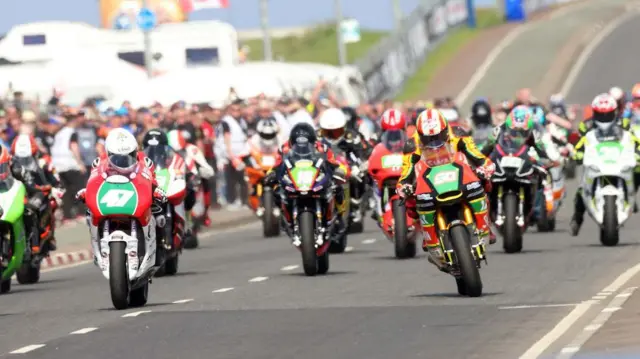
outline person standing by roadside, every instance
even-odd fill
[[[98,145],[101,140],[98,133],[98,128],[93,120],[87,119],[85,112],[80,110],[76,119],[77,123],[76,132],[80,155],[85,168],[85,180],[88,180],[91,169],[92,162],[98,157]]]
[[[70,220],[77,216],[82,217],[82,209],[74,200],[75,193],[84,187],[85,177],[87,170],[82,159],[78,138],[76,131],[79,123],[79,112],[73,111],[67,115],[67,124],[54,136],[54,144],[51,149],[52,155],[52,164],[58,171],[62,184],[66,190],[63,199],[63,215],[66,220]]]
[[[244,172],[246,165],[245,161],[248,161],[249,153],[248,138],[242,124],[244,123],[242,117],[242,100],[237,99],[229,105],[227,113],[222,119],[219,133],[216,141],[222,145],[223,152],[228,162],[224,169],[224,173],[226,181],[226,197],[228,203],[238,207],[247,202],[248,198],[248,190]]]

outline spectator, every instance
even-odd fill
[[[223,117],[218,136],[216,141],[223,145],[224,150],[223,154],[226,159],[227,164],[224,168],[226,187],[226,199],[228,203],[238,207],[242,204],[246,204],[248,197],[248,188],[244,178],[245,160],[249,154],[248,138],[243,125],[244,121],[241,116],[242,114],[242,100],[237,99],[230,104],[227,111],[227,115]]]

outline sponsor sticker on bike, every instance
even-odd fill
[[[439,185],[455,181],[457,181],[458,177],[458,171],[457,171],[451,170],[453,171],[443,171],[436,174],[434,178],[434,183],[435,185]]]
[[[382,157],[382,167],[385,168],[401,168],[403,163],[403,156],[400,154],[393,154],[391,155],[387,155]]]
[[[274,156],[268,155],[264,156],[263,156],[261,161],[263,166],[274,166],[276,161]]]

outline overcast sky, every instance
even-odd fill
[[[5,33],[15,25],[23,23],[54,20],[81,21],[98,26],[99,22],[98,0],[3,0],[3,8],[0,12],[0,33]],[[318,23],[333,17],[333,0],[269,0],[270,23],[274,27],[304,26]],[[342,0],[344,16],[356,18],[360,21],[363,28],[387,30],[393,28],[392,5],[392,0]],[[258,0],[230,0],[230,9],[219,9],[203,10],[192,14],[191,18],[195,20],[202,20],[213,19],[229,22],[239,29],[254,29],[259,27],[259,21]],[[407,14],[418,4],[420,0],[399,0],[403,9]],[[476,0],[477,5],[484,6],[497,0]]]

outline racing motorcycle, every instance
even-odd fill
[[[280,210],[275,203],[275,199],[272,186],[264,186],[263,182],[266,172],[274,166],[278,155],[277,148],[273,151],[268,153],[258,150],[252,150],[252,156],[260,168],[254,168],[250,166],[246,166],[246,172],[250,185],[253,190],[253,194],[249,198],[249,205],[256,215],[262,220],[264,237],[274,237],[280,235]]]
[[[440,242],[440,249],[444,255],[444,263],[433,260],[441,270],[454,276],[459,294],[474,297],[482,296],[483,286],[479,270],[482,260],[486,261],[486,245],[475,236],[476,227],[473,213],[469,204],[466,199],[465,192],[472,188],[481,188],[479,180],[467,163],[463,153],[457,153],[445,146],[440,151],[423,152],[422,158],[415,166],[417,180],[415,194],[417,209],[422,225],[427,225],[426,216],[435,216],[435,226]],[[431,206],[435,201],[435,215]]]
[[[416,233],[420,231],[420,227],[406,213],[405,208],[396,192],[396,187],[402,171],[403,156],[401,151],[393,151],[386,139],[384,134],[381,142],[374,148],[369,161],[369,173],[374,180],[374,186],[376,201],[376,211],[384,214],[378,218],[378,224],[387,238],[394,243],[395,255],[399,259],[416,257]]]
[[[539,178],[535,170],[544,170],[531,160],[528,145],[509,140],[502,135],[490,157],[496,165],[496,170],[491,179],[493,185],[490,197],[492,216],[494,223],[503,236],[503,248],[506,253],[520,252],[522,248],[523,235],[525,231],[528,218],[532,212],[538,188]]]
[[[347,170],[348,183],[345,187],[345,197],[349,203],[347,212],[349,216],[347,220],[349,233],[362,233],[364,229],[364,217],[367,203],[362,201],[364,194],[363,190],[365,187],[364,183],[366,171],[367,162],[358,165],[359,159],[355,158],[348,158],[346,153],[336,147],[333,149],[337,161],[343,165]],[[360,221],[354,221],[354,212],[360,211]],[[334,248],[330,249],[334,252]],[[338,252],[345,251],[343,249]],[[359,196],[354,195],[359,193]]]
[[[539,188],[535,199],[534,212],[535,221],[530,224],[536,223],[539,232],[551,232],[555,230],[556,220],[556,215],[566,194],[565,187],[565,174],[562,166],[555,166],[548,169],[548,175],[543,179],[542,184]],[[558,150],[558,146],[564,146],[564,142],[558,143],[558,140],[549,132],[545,132],[542,137],[546,152],[549,157],[549,159],[561,164],[566,164],[566,157],[562,157],[561,153]],[[537,153],[532,147],[529,151],[530,156],[539,161]]]
[[[552,140],[560,154],[562,155],[564,164],[563,172],[566,177],[570,179],[575,178],[576,174],[577,164],[573,157],[575,153],[574,146],[577,142],[576,136],[580,137],[577,132],[566,129],[556,125],[554,123],[550,123],[547,127]]]
[[[0,180],[0,270],[2,274],[0,281],[0,293],[6,293],[10,291],[11,287],[11,278],[13,274],[25,267],[31,265],[29,255],[25,256],[26,250],[26,231],[24,219],[26,189],[23,183],[15,179],[11,174],[4,179]],[[37,276],[39,277],[40,266],[37,266]],[[37,229],[32,229],[30,233],[38,233]]]
[[[600,227],[600,242],[606,246],[616,246],[619,241],[619,229],[631,215],[635,204],[634,181],[633,175],[636,164],[634,146],[630,133],[624,130],[617,140],[599,135],[598,131],[592,130],[586,134],[586,143],[583,163],[584,171],[581,183],[582,192],[581,194],[589,214]]]
[[[289,152],[283,160],[286,167],[286,174],[279,178],[282,212],[294,227],[284,226],[294,246],[301,251],[304,273],[308,276],[313,276],[317,274],[325,274],[329,269],[329,245],[337,242],[343,252],[346,245],[346,227],[337,215],[333,190],[333,181],[330,174],[324,172],[324,168],[326,160],[315,152],[311,144],[307,144]]]
[[[105,278],[109,280],[112,303],[116,309],[125,309],[130,306],[144,306],[148,298],[148,288],[150,280],[163,261],[156,261],[157,252],[156,239],[156,218],[153,214],[162,211],[153,202],[151,172],[141,165],[129,176],[108,173],[107,161],[103,161],[88,180],[85,201],[89,214],[87,221],[90,228],[96,263]]]
[[[173,275],[177,273],[179,264],[179,257],[182,251],[182,243],[184,236],[184,221],[186,218],[186,213],[184,207],[184,201],[187,189],[186,186],[185,174],[187,169],[184,161],[181,157],[177,157],[172,150],[161,146],[148,146],[144,151],[148,158],[152,160],[155,165],[155,170],[156,180],[159,187],[164,190],[168,201],[164,204],[165,222],[165,226],[157,231],[156,234],[161,240],[164,252],[165,261],[156,273],[156,276],[167,275]]]

